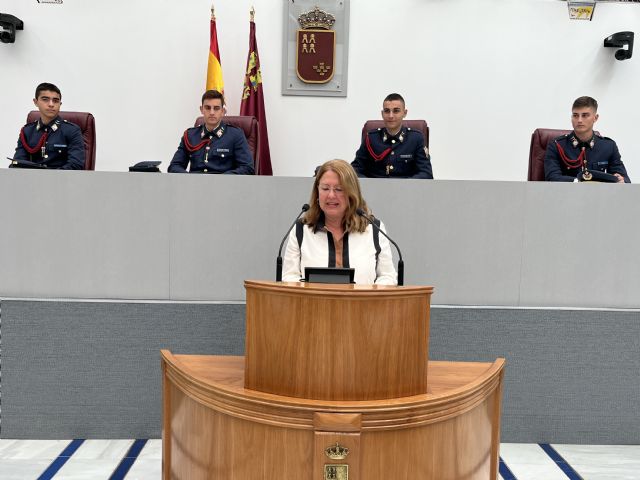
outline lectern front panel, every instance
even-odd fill
[[[245,388],[274,394],[313,399],[338,400],[367,400],[384,399],[423,394],[427,392],[427,373],[429,318],[431,287],[393,287],[346,285],[320,285],[246,281],[247,308]]]

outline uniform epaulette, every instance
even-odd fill
[[[570,138],[568,137],[573,134],[571,132],[562,135],[555,138],[554,137],[554,141],[558,141],[558,140]]]
[[[241,127],[238,127],[238,126],[227,123],[225,123],[226,127],[229,127],[237,129],[241,129]]]
[[[64,128],[76,128],[80,130],[82,130],[80,126],[77,124],[69,121],[65,119],[61,119],[63,120],[59,123],[61,124],[65,124],[67,126]]]
[[[377,133],[381,131],[382,129],[382,127],[379,127],[368,131],[367,134],[369,135]]]
[[[599,132],[594,132],[594,136],[600,139],[608,140],[613,141],[613,139],[609,137],[601,135]]]
[[[199,125],[201,126],[190,127],[185,130],[183,135],[186,134],[186,135],[190,135],[201,131],[203,127],[203,125]]]

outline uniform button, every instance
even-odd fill
[[[391,155],[395,155],[395,152],[391,152]]]
[[[207,145],[206,150],[210,150],[210,147],[208,146]]]
[[[394,168],[392,164],[389,168],[391,170],[395,169]]]
[[[394,140],[392,140],[392,144],[395,144],[397,142]]]
[[[210,134],[209,139],[212,139],[214,137],[211,135]]]
[[[221,153],[221,157],[224,157],[226,155],[222,154]]]
[[[205,160],[204,163],[208,163],[208,160]]]
[[[208,169],[205,168],[203,171],[206,173],[207,171],[208,173]]]

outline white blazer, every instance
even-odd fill
[[[348,259],[348,266],[355,269],[354,279],[356,284],[370,284],[397,285],[397,274],[393,264],[390,243],[384,235],[379,235],[380,252],[376,262],[376,251],[373,239],[373,227],[369,224],[364,233],[345,233],[343,240],[343,258]],[[298,282],[304,277],[304,271],[306,267],[335,267],[329,264],[330,251],[329,234],[324,230],[314,231],[309,225],[303,225],[303,241],[299,249],[295,226],[291,231],[288,238],[283,264],[283,281]],[[386,232],[384,225],[380,223],[380,228]]]

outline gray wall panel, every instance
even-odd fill
[[[434,182],[398,180],[388,181],[363,180],[363,188],[371,208],[387,224],[390,235],[400,244],[405,260],[406,284],[434,285],[433,302],[438,304],[517,305],[519,300],[519,284],[522,249],[524,196],[523,184],[513,182],[492,182],[491,186],[483,182],[443,181]]]
[[[136,303],[2,300],[2,409],[0,437],[7,438],[159,438],[161,389],[159,350],[166,347],[175,353],[202,354],[242,354],[244,349],[244,304]],[[507,358],[503,402],[502,441],[604,444],[640,444],[640,419],[637,414],[637,400],[640,396],[640,311],[606,311],[462,308],[432,308],[430,359],[489,362],[500,356]]]
[[[279,244],[287,229],[308,199],[313,179],[301,179],[227,176],[220,181],[203,175],[182,175],[171,182],[172,205],[170,221],[172,230],[171,241],[171,298],[181,300],[243,300],[245,295],[243,284],[244,279],[275,279],[275,265]]]
[[[22,297],[201,300],[242,300],[244,278],[274,278],[276,246],[302,204],[308,200],[312,178],[211,176],[90,172],[56,172],[16,171],[0,169],[0,201],[9,208],[0,209],[0,265],[0,295]],[[377,180],[365,179],[362,183],[367,200],[404,251],[407,283],[435,285],[434,304],[471,305],[582,307],[640,307],[640,255],[636,255],[640,237],[640,226],[635,222],[640,204],[640,185],[593,185],[532,182]]]
[[[166,190],[167,178],[159,175],[100,173],[77,171],[68,172],[0,170],[0,198],[3,206],[0,210],[0,266],[0,294],[7,296],[90,298],[140,298],[167,299],[169,294],[169,267],[168,263],[169,225],[162,212],[167,210],[168,200],[161,193]]]
[[[242,355],[244,351],[244,304],[129,303],[42,301],[12,301],[2,300],[2,410],[0,435],[4,438],[159,438],[161,433],[161,385],[160,350],[165,348],[177,353]]]
[[[578,184],[558,184],[530,183],[527,190],[525,249],[523,261],[522,286],[522,305],[602,307],[635,308],[640,306],[640,258],[638,247],[640,243],[640,228],[637,221],[640,205],[636,197],[639,190],[638,185]]]
[[[491,361],[497,357],[503,357],[507,360],[503,406],[502,439],[509,442],[602,443],[640,443],[640,419],[637,415],[637,400],[640,394],[640,312],[571,310],[515,309],[479,309],[433,308],[432,312],[430,358],[465,361]]]

